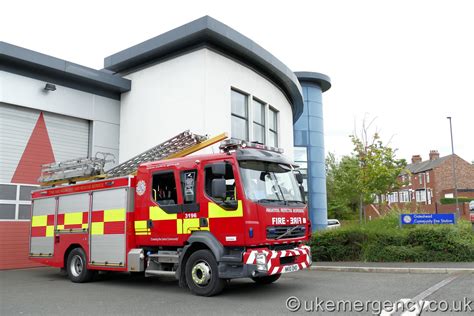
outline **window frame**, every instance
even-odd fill
[[[14,183],[0,182],[3,185],[16,186],[16,190],[15,199],[10,200],[6,199],[0,199],[0,204],[11,204],[15,205],[15,215],[13,219],[1,218],[0,222],[5,221],[31,221],[31,204],[32,206],[31,197],[27,200],[21,199],[21,188],[26,187],[32,187],[31,191],[38,190],[40,186],[39,185],[23,183]],[[20,206],[29,206],[30,209],[29,218],[20,218]]]
[[[238,184],[236,173],[239,170],[236,170],[236,165],[230,160],[218,160],[216,161],[208,161],[203,164],[202,169],[203,173],[203,177],[202,190],[203,194],[208,201],[214,203],[219,206],[226,210],[236,210],[238,207],[239,196],[237,188],[237,182]],[[210,195],[208,193],[206,189],[207,177],[206,169],[217,163],[224,163],[231,166],[232,171],[235,183],[234,191],[235,197],[235,201],[237,202],[235,207],[230,207],[226,206],[223,202],[216,200]]]
[[[280,123],[279,116],[280,111],[270,104],[269,103],[254,95],[246,92],[231,85],[231,98],[230,102],[231,108],[231,137],[239,140],[232,132],[232,119],[234,118],[245,120],[246,128],[245,133],[246,137],[245,141],[258,141],[254,139],[254,124],[263,127],[263,144],[269,146],[278,147],[280,143],[279,134],[279,127]],[[234,92],[240,94],[246,97],[246,111],[247,118],[233,112],[232,111],[232,93]],[[258,103],[263,106],[263,113],[264,117],[262,123],[256,122],[254,119],[254,103]],[[270,115],[274,116],[274,128],[270,128]],[[275,144],[269,144],[270,136],[273,136],[275,140]]]
[[[263,132],[262,134],[263,140],[262,144],[266,144],[267,143],[267,139],[266,135],[267,131],[267,119],[266,110],[268,105],[263,101],[253,96],[252,101],[252,138],[255,138],[254,128],[254,124],[261,128],[263,128]],[[255,103],[259,105],[262,113],[262,122],[260,123],[255,121],[254,114],[253,116]]]
[[[238,89],[232,87],[231,90],[231,119],[232,121],[232,117],[237,117],[235,118],[243,119],[245,122],[245,131],[246,139],[243,139],[247,141],[250,139],[249,126],[249,111],[249,99],[250,95]],[[232,111],[232,93],[237,93],[243,95],[245,98],[245,111],[246,117],[244,117]],[[232,126],[232,122],[231,121],[231,126]],[[233,135],[230,136],[233,137]]]
[[[279,126],[279,118],[278,120],[279,115],[279,111],[273,107],[269,105],[268,108],[269,115],[268,116],[269,123],[268,124],[268,133],[274,133],[275,135],[275,139],[276,143],[273,145],[271,146],[275,147],[278,147],[279,143],[279,132],[278,134]],[[269,114],[273,112],[275,116],[275,126],[276,130],[271,129],[270,126],[271,126],[270,123],[271,114]]]

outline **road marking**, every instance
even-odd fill
[[[393,309],[391,312],[385,311],[380,312],[380,316],[392,316],[396,315],[407,316],[417,316],[421,315],[423,308],[428,301],[424,301],[424,299],[440,289],[463,275],[464,274],[456,274],[447,278],[432,286],[410,299],[408,298],[401,298],[400,300],[393,304]],[[395,308],[399,307],[404,306],[406,307],[408,302],[415,302],[414,309],[413,311],[405,311],[401,312],[395,309]]]
[[[417,301],[422,300],[427,297],[431,295],[438,290],[443,287],[450,283],[461,276],[463,274],[457,274],[449,277],[436,284],[422,292],[416,296],[412,298],[412,301]]]

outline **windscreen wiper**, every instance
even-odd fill
[[[298,200],[285,200],[289,203],[294,203],[307,204],[305,202]]]
[[[271,199],[263,198],[265,199],[260,199],[256,202],[261,203],[276,202],[280,202],[285,203],[285,201],[280,199]]]

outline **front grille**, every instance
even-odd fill
[[[267,239],[275,239],[282,235],[286,233],[287,234],[282,237],[278,239],[283,239],[300,237],[305,236],[306,230],[305,226],[296,226],[298,227],[292,226],[269,226],[266,230]],[[287,232],[294,228],[296,229],[291,231],[291,233],[287,233]]]
[[[288,250],[292,250],[297,247],[297,245],[293,243],[288,243],[290,244],[279,244],[271,245],[270,244],[269,249],[276,251]]]

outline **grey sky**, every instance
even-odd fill
[[[385,141],[391,140],[391,145],[399,149],[398,157],[409,160],[412,154],[420,154],[426,160],[430,149],[438,149],[442,156],[450,153],[449,123],[445,116],[452,116],[456,154],[469,161],[474,161],[474,18],[474,1],[400,1],[255,1],[77,1],[75,5],[68,1],[15,1],[2,2],[2,17],[0,21],[0,40],[94,68],[102,68],[104,57],[186,23],[207,14],[230,26],[258,43],[295,71],[315,71],[330,75],[333,86],[324,96],[325,133],[326,150],[341,155],[349,153],[352,147],[348,136],[364,117],[376,119],[373,131],[377,128]]]

